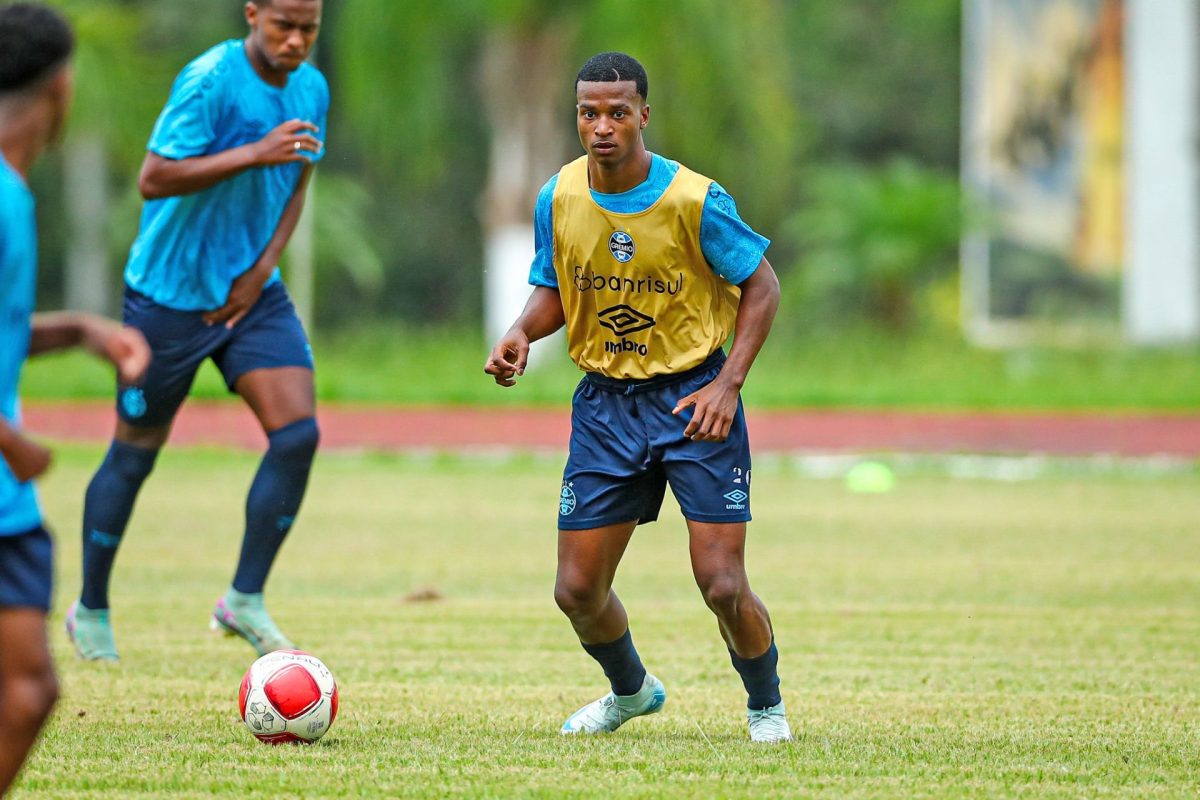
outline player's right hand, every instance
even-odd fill
[[[13,429],[8,429],[0,453],[18,481],[24,483],[38,477],[47,471],[51,463],[52,455],[50,450]]]
[[[522,375],[527,365],[530,345],[528,338],[521,330],[509,330],[493,348],[485,365],[484,372],[493,376],[496,383],[501,386],[510,387],[516,384],[515,378]]]
[[[294,119],[281,124],[268,133],[265,137],[254,144],[256,163],[261,166],[269,166],[310,160],[310,156],[320,152],[323,146],[322,142],[306,131],[315,132],[319,130],[317,126],[304,120]]]

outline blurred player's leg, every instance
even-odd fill
[[[46,636],[45,612],[35,608],[0,607],[0,795],[4,794],[15,779],[27,753],[33,745],[58,696],[58,689]]]
[[[580,709],[568,718],[562,728],[562,734],[611,732],[629,719],[658,711],[665,702],[665,691],[660,681],[647,673],[633,644],[624,607],[611,588],[617,567],[636,525],[636,520],[593,530],[560,531],[558,566],[555,595],[558,605],[571,622],[584,648],[601,666],[610,681],[610,693]]]
[[[249,491],[246,508],[246,526],[241,553],[232,585],[214,612],[214,620],[221,628],[246,638],[261,654],[279,649],[291,649],[295,646],[277,627],[266,611],[262,594],[269,571],[298,513],[306,488],[319,437],[315,414],[315,390],[312,370],[301,366],[251,370],[237,379],[234,389],[247,401],[268,436],[269,446]]]
[[[778,654],[767,609],[750,588],[744,565],[746,523],[708,523],[688,520],[691,558],[694,576],[706,603],[717,617],[721,635],[730,651],[731,661],[741,677],[748,695],[747,709],[751,739],[763,742],[785,741],[791,738],[784,707],[779,691]]]

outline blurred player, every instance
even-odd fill
[[[270,443],[247,497],[244,539],[233,583],[216,605],[212,625],[243,637],[260,653],[293,647],[265,610],[262,593],[269,570],[300,508],[318,441],[311,348],[276,267],[300,217],[312,168],[321,157],[329,96],[324,76],[306,60],[318,36],[322,0],[251,0],[244,5],[249,36],[219,44],[183,69],[153,130],[139,180],[146,204],[125,272],[124,320],[144,333],[156,357],[143,382],[118,386],[118,422],[111,448],[87,489],[83,522],[83,583],[81,596],[68,612],[67,629],[80,655],[87,660],[118,659],[109,613],[108,585],[113,562],[138,494],[204,359],[212,358],[230,389],[248,402]]]
[[[25,180],[38,155],[60,134],[71,98],[72,78],[69,61],[73,46],[72,30],[58,14],[38,4],[0,4],[0,776],[0,796],[9,788],[57,697],[57,688],[44,623],[51,603],[52,543],[43,523],[32,481],[48,469],[52,455],[21,432],[17,391],[21,368],[26,356],[78,345],[116,364],[124,380],[137,380],[149,362],[150,352],[140,333],[92,315],[68,312],[34,315],[37,252],[34,200]]]
[[[791,739],[777,673],[777,652],[767,610],[750,588],[743,561],[751,475],[749,446],[739,392],[771,326],[779,301],[778,280],[763,254],[769,243],[741,222],[731,197],[716,183],[645,149],[642,133],[649,121],[646,72],[635,59],[620,53],[603,53],[586,62],[576,78],[578,132],[587,155],[563,167],[539,192],[535,223],[536,252],[529,280],[535,287],[523,313],[494,347],[484,369],[502,386],[512,386],[525,367],[530,343],[566,326],[570,356],[586,373],[574,395],[570,449],[560,495],[556,601],[571,622],[585,650],[603,667],[612,691],[567,718],[562,734],[611,732],[631,718],[659,711],[667,697],[662,683],[646,671],[632,642],[625,610],[611,588],[617,566],[637,525],[655,520],[669,482],[688,522],[692,570],[748,693],[749,734],[753,741],[776,742]],[[728,358],[721,347],[731,333],[736,334]]]

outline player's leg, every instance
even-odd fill
[[[138,293],[127,290],[124,301],[123,321],[143,332],[152,350],[152,362],[139,385],[118,385],[116,408],[118,419],[112,444],[85,492],[82,531],[82,586],[79,599],[67,612],[67,631],[82,659],[114,661],[118,658],[110,615],[109,586],[114,563],[139,493],[169,435],[175,415],[188,394],[199,365],[228,334],[222,329],[206,326],[199,313],[181,312],[158,305]]]
[[[630,719],[659,711],[665,702],[665,690],[658,679],[647,673],[633,644],[625,609],[611,587],[616,569],[637,523],[631,521],[589,530],[559,530],[558,569],[554,593],[557,604],[570,621],[585,651],[598,662],[610,682],[610,692],[571,715],[560,729],[563,734],[611,732]]]
[[[790,738],[785,709],[779,690],[778,653],[768,612],[761,600],[751,589],[745,567],[744,557],[747,526],[745,522],[713,523],[688,520],[690,553],[693,573],[706,604],[717,618],[720,633],[730,653],[731,662],[739,674],[748,695],[747,705],[751,736],[756,741],[783,741]]]
[[[0,607],[0,797],[11,786],[58,696],[58,687],[53,668],[46,636],[46,613],[40,609]]]
[[[307,337],[282,284],[268,285],[257,303],[235,329],[229,346],[213,357],[230,387],[247,402],[268,437],[268,447],[247,495],[244,537],[233,582],[214,610],[213,622],[227,632],[243,637],[261,653],[295,646],[278,628],[265,609],[263,591],[270,570],[296,518],[305,493],[320,434],[316,423],[313,363]]]
[[[0,797],[12,783],[56,700],[58,692],[46,635],[46,614],[49,607],[53,575],[52,554],[53,547],[49,534],[43,529],[39,528],[24,534],[0,537]]]

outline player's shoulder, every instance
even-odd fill
[[[322,71],[312,63],[306,61],[296,70],[294,77],[301,89],[307,92],[315,92],[328,98],[329,92],[329,84]]]
[[[242,47],[242,42],[238,40],[227,40],[211,48],[190,61],[180,72],[175,83],[175,91],[208,90],[224,82],[233,71],[233,60],[238,54],[238,48]]]

